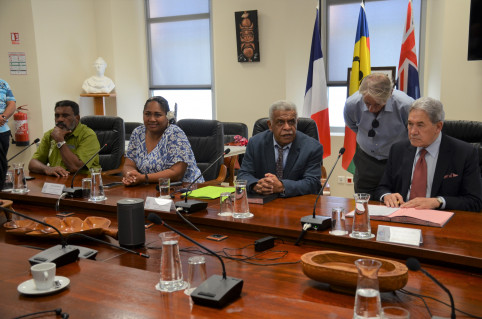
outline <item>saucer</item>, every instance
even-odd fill
[[[70,282],[70,281],[67,277],[59,276],[55,276],[54,280],[54,284],[52,288],[45,290],[38,290],[36,287],[33,279],[28,280],[20,284],[17,288],[18,291],[23,294],[28,295],[44,295],[54,293],[59,291],[69,286]],[[56,286],[55,283],[57,280],[58,284]]]
[[[373,234],[370,235],[370,237],[362,238],[352,236],[352,234],[351,232],[349,236],[352,238],[365,240],[366,239],[371,239],[375,237],[375,235]]]

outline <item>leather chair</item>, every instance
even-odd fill
[[[448,120],[444,122],[442,130],[443,133],[463,141],[473,144],[477,148],[479,157],[479,165],[481,169],[481,179],[482,177],[482,122],[475,121],[457,120]]]
[[[113,175],[122,173],[122,168],[124,160],[125,142],[125,128],[123,119],[119,117],[105,116],[98,115],[94,116],[85,116],[81,118],[80,122],[86,125],[95,132],[102,148],[103,144],[108,144],[99,154],[99,161],[104,175]]]
[[[143,125],[143,123],[139,122],[124,122],[125,128],[125,141],[129,141],[130,139],[131,133],[132,135],[133,130],[139,126]]]
[[[217,161],[216,160],[224,151],[223,126],[219,121],[213,120],[185,119],[177,121],[177,124],[185,133],[191,145],[198,167],[201,171],[206,182],[212,185],[219,184],[225,180],[227,173],[227,167],[223,164],[224,160],[222,157]],[[215,163],[208,171],[204,172],[205,169],[214,162]]]
[[[312,118],[298,117],[297,130],[302,132],[307,135],[319,141],[318,132],[317,126],[315,121]],[[268,118],[266,117],[257,120],[254,125],[253,130],[253,136],[259,133],[269,129],[267,124]]]
[[[239,135],[243,137],[248,138],[248,128],[246,124],[238,122],[222,122],[224,133],[224,143],[226,144],[232,142],[234,142],[234,136]]]

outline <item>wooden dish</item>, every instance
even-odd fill
[[[302,255],[301,260],[304,274],[310,278],[317,281],[330,284],[331,289],[344,292],[355,293],[357,284],[358,272],[356,265],[354,263],[357,259],[364,258],[372,259],[380,261],[382,265],[378,273],[379,285],[380,292],[388,292],[403,288],[407,284],[408,278],[408,268],[403,264],[395,261],[367,256],[331,251],[315,251]]]

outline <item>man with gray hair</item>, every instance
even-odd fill
[[[480,168],[478,164],[478,150],[470,144],[451,137],[441,133],[445,114],[441,102],[432,98],[424,97],[415,101],[409,110],[408,125],[408,134],[409,142],[401,142],[394,144],[390,151],[387,166],[379,186],[376,191],[376,199],[381,201],[390,207],[410,207],[424,209],[439,209],[473,211],[480,212],[482,208],[482,189],[480,177]]]
[[[264,195],[277,194],[281,197],[289,197],[310,194],[317,194],[321,186],[321,170],[323,155],[322,145],[316,140],[296,130],[297,122],[297,112],[295,104],[285,101],[277,101],[270,107],[268,125],[269,129],[254,136],[249,140],[244,158],[237,177],[238,180],[247,180],[248,192]]]
[[[407,139],[407,125],[408,109],[414,100],[403,92],[393,89],[393,85],[389,77],[382,73],[372,73],[364,78],[357,92],[353,94],[347,99],[344,110],[345,125],[356,133],[357,147],[353,160],[355,165],[354,188],[356,193],[370,193],[372,198],[384,171],[390,148],[394,143]]]

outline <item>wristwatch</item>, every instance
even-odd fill
[[[439,196],[437,197],[436,198],[439,203],[438,209],[440,209],[442,206],[444,202],[442,198],[442,197]]]
[[[66,145],[66,141],[60,141],[62,142],[57,142],[56,146],[57,146],[58,149],[60,149],[65,143]]]

